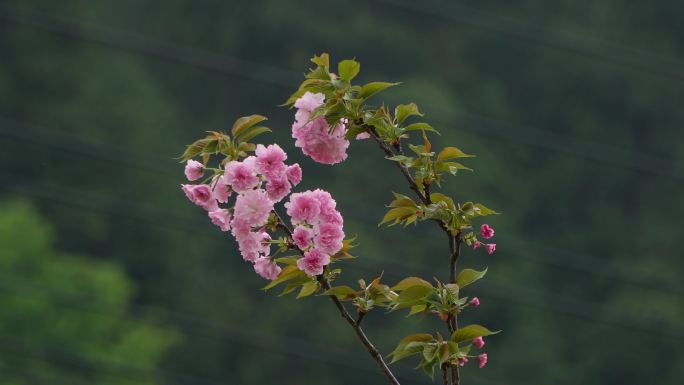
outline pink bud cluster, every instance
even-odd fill
[[[473,249],[479,249],[480,247],[484,247],[487,253],[491,255],[495,252],[496,248],[496,244],[492,243],[488,244],[486,243],[482,243],[476,239],[473,243]],[[487,224],[483,224],[480,229],[480,236],[484,239],[489,239],[494,236],[495,232],[493,228]]]
[[[210,184],[182,185],[182,189],[190,201],[206,210],[211,221],[223,231],[230,231],[237,241],[243,259],[253,263],[255,271],[261,276],[267,279],[276,279],[282,269],[270,258],[270,236],[264,228],[275,204],[290,194],[291,188],[302,180],[302,170],[298,164],[286,165],[287,154],[276,144],[267,146],[257,145],[254,156],[249,156],[241,161],[230,161],[225,165],[222,175],[215,176]],[[184,170],[188,180],[196,180],[202,177],[205,167],[199,162],[189,159]],[[234,191],[237,194],[232,207],[222,208],[218,204],[226,204]]]
[[[344,235],[343,228],[343,219],[340,213],[336,209],[336,202],[328,192],[318,189],[313,191],[307,191],[300,193],[293,193],[285,206],[294,226],[292,237],[294,243],[305,255],[297,261],[297,266],[309,276],[321,275],[325,266],[330,263],[330,257],[339,251],[343,246]]]
[[[345,138],[346,130],[346,121],[341,121],[332,127],[327,123],[326,118],[322,116],[311,119],[311,114],[319,107],[325,103],[325,95],[321,93],[315,93],[307,92],[297,100],[294,105],[297,110],[292,128],[292,137],[296,139],[295,146],[301,148],[304,154],[310,157],[317,162],[325,164],[335,164],[344,161],[347,157],[346,151],[349,145],[349,141]]]

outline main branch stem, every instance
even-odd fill
[[[456,283],[456,266],[460,251],[462,241],[460,232],[454,235],[441,221],[436,221],[441,229],[445,232],[449,240],[450,257],[449,270],[449,283]],[[393,162],[400,171],[408,183],[410,189],[414,191],[420,201],[428,206],[431,202],[429,191],[429,183],[422,188],[416,183],[406,165],[400,162]],[[373,139],[388,157],[392,157],[396,155],[402,155],[403,153],[400,141],[397,141],[394,145],[394,150],[380,137],[374,127],[366,124],[361,125],[370,135]],[[443,367],[444,383],[447,384],[447,371],[450,367],[452,385],[460,385],[460,375],[458,365],[446,365]],[[448,317],[446,323],[449,331],[452,332],[458,329],[458,325],[457,314],[453,314]]]

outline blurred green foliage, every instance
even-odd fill
[[[0,187],[3,200],[21,197],[37,207],[44,219],[11,237],[3,227],[0,250],[37,247],[40,234],[18,243],[41,227],[54,227],[54,246],[38,254],[76,254],[122,266],[138,290],[130,293],[114,283],[103,284],[101,295],[142,306],[167,326],[144,333],[147,347],[128,354],[102,344],[88,315],[53,305],[51,316],[34,316],[28,308],[13,315],[27,320],[1,330],[0,361],[13,363],[1,369],[0,383],[108,383],[116,378],[96,378],[103,368],[87,370],[61,361],[62,357],[88,354],[88,359],[127,360],[158,369],[164,384],[225,383],[248,385],[277,380],[283,384],[382,383],[382,379],[329,303],[315,299],[278,298],[258,290],[264,283],[243,263],[232,242],[181,194],[182,168],[175,160],[185,145],[209,130],[228,130],[236,117],[256,113],[268,116],[274,132],[260,137],[278,142],[305,168],[301,190],[321,186],[331,191],[345,217],[345,232],[359,235],[358,260],[346,267],[344,277],[376,277],[382,270],[389,285],[407,275],[444,277],[448,252],[444,239],[430,227],[377,229],[392,191],[408,193],[399,176],[371,142],[353,142],[349,160],[335,168],[311,163],[294,150],[289,135],[292,112],[278,107],[296,88],[312,54],[328,50],[335,60],[356,57],[364,64],[358,81],[377,79],[403,83],[384,92],[389,104],[416,102],[426,121],[443,133],[442,141],[474,154],[474,174],[462,173],[444,189],[459,200],[477,199],[506,214],[495,220],[497,252],[492,258],[465,252],[461,263],[479,270],[489,265],[488,278],[466,294],[479,296],[483,304],[468,323],[486,319],[490,327],[506,331],[488,341],[488,369],[465,368],[464,377],[474,384],[680,384],[683,377],[684,266],[681,262],[684,164],[682,49],[684,45],[683,2],[669,1],[628,4],[612,0],[592,2],[486,1],[481,3],[387,0],[338,2],[261,0],[245,2],[166,0],[75,1],[15,0],[0,3]],[[398,315],[366,318],[366,329],[384,353],[392,351],[401,336],[437,328],[436,319],[393,320]],[[96,290],[88,278],[73,279],[66,261],[29,278],[31,285],[43,286],[51,273],[75,282],[58,282],[68,290]],[[33,360],[16,358],[15,345],[36,347],[61,346],[40,369]],[[395,365],[404,384],[428,383],[401,361]],[[15,308],[13,297],[2,295],[0,309]],[[68,316],[77,328],[52,322]],[[0,213],[0,222],[10,216],[8,203]],[[177,340],[165,334],[174,328],[183,336]],[[21,331],[37,322],[31,333]]]
[[[158,384],[157,365],[164,352],[178,341],[178,335],[172,328],[159,326],[133,317],[128,307],[133,291],[133,284],[116,262],[99,261],[87,257],[58,253],[53,250],[53,230],[28,203],[21,201],[10,201],[0,205],[0,243],[3,247],[0,256],[0,274],[2,305],[0,316],[0,343],[3,348],[0,357],[3,384],[33,384],[38,381],[79,384],[91,383],[116,385],[123,384]]]

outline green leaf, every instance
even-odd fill
[[[402,123],[410,116],[423,116],[423,114],[419,111],[418,106],[414,103],[407,104],[403,104],[399,105],[395,108],[395,118],[396,124],[400,125]]]
[[[327,53],[322,53],[321,55],[317,56],[315,55],[310,59],[313,63],[323,67],[329,67],[329,54]]]
[[[396,291],[401,291],[413,286],[422,285],[430,288],[434,287],[428,282],[418,277],[408,277],[401,280],[401,281],[391,288],[391,290]]]
[[[267,290],[276,286],[279,284],[296,278],[305,275],[304,271],[299,270],[296,265],[289,265],[283,269],[278,277],[261,289]]]
[[[437,156],[436,161],[441,161],[449,159],[459,158],[466,157],[474,157],[474,155],[470,155],[465,153],[459,149],[455,147],[445,147]]]
[[[401,359],[417,353],[422,351],[424,346],[428,342],[433,341],[432,335],[424,333],[420,333],[407,336],[401,340],[393,352],[389,353],[393,358],[391,362],[393,363]]]
[[[396,224],[404,219],[409,217],[417,212],[417,208],[413,207],[397,207],[393,208],[386,213],[382,220],[378,225],[379,226],[390,221],[394,221],[393,224]]]
[[[501,331],[492,331],[480,325],[473,324],[461,328],[457,330],[453,333],[451,337],[451,341],[457,343],[465,341],[469,341],[477,337],[481,337],[496,334]]]
[[[242,142],[246,142],[259,135],[263,133],[269,132],[273,131],[267,127],[263,126],[256,126],[248,129],[247,129],[237,136],[236,139]]]
[[[450,210],[455,210],[456,208],[455,204],[452,198],[449,197],[441,193],[430,193],[430,198],[433,203],[441,202],[445,202]]]
[[[432,287],[428,287],[423,285],[415,285],[404,289],[394,301],[396,305],[395,309],[400,309],[413,306],[418,304],[426,297],[431,294],[433,290]]]
[[[416,123],[414,123],[409,125],[404,128],[407,131],[417,131],[417,130],[434,132],[435,133],[440,134],[439,132],[430,125],[426,123],[420,122]]]
[[[236,120],[231,130],[233,137],[237,136],[245,130],[267,119],[266,117],[259,115],[252,115],[248,116],[242,117]]]
[[[482,204],[478,203],[474,205],[475,211],[475,216],[499,215],[500,213],[490,209]]]
[[[377,82],[372,82],[364,85],[361,89],[358,95],[359,98],[365,99],[387,88],[397,85],[401,83]]]
[[[218,141],[218,139],[212,136],[206,138],[200,139],[191,144],[186,147],[186,149],[181,157],[182,162],[187,160],[199,155],[203,152],[206,146],[210,144]]]
[[[464,170],[473,171],[472,169],[462,164],[457,162],[453,162],[437,161],[435,164],[435,171],[439,173],[444,172],[448,172],[453,175],[456,175],[458,172],[458,170]]]
[[[348,286],[336,286],[322,293],[322,295],[335,295],[338,299],[342,300],[357,296],[356,294],[356,290]]]
[[[460,288],[462,288],[484,277],[487,271],[486,267],[484,271],[478,271],[471,269],[464,269],[459,273],[457,278],[456,283]]]
[[[419,305],[415,305],[410,308],[410,313],[409,311],[408,316],[414,315],[415,314],[420,313],[426,310],[427,309],[427,305],[423,304]]]
[[[306,283],[302,285],[302,287],[299,293],[296,298],[298,299],[301,298],[306,297],[311,295],[317,291],[319,287],[319,283],[318,282],[314,280]]]
[[[350,81],[357,76],[360,70],[360,63],[351,59],[347,59],[349,60],[344,60],[338,63],[338,73],[340,78],[346,81]]]
[[[395,195],[395,200],[390,203],[389,207],[417,207],[417,204],[409,197],[408,196],[393,192],[394,197]]]

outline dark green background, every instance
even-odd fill
[[[487,340],[488,368],[465,367],[463,384],[681,384],[684,379],[684,270],[682,262],[684,198],[684,65],[684,2],[668,0],[655,2],[497,1],[244,1],[192,0],[1,1],[0,7],[0,385],[145,384],[383,384],[384,380],[329,302],[318,297],[297,300],[258,290],[264,283],[239,256],[233,242],[210,223],[203,212],[187,202],[178,185],[183,182],[182,166],[172,159],[206,130],[226,130],[239,115],[267,114],[274,132],[262,141],[278,141],[305,170],[301,190],[320,186],[332,192],[345,216],[345,231],[359,236],[358,260],[344,264],[343,282],[384,273],[388,283],[407,275],[446,277],[447,243],[433,226],[376,228],[391,191],[409,192],[399,174],[370,141],[352,143],[349,160],[332,168],[304,159],[289,136],[293,112],[278,107],[297,86],[312,54],[329,51],[334,60],[355,57],[363,64],[359,80],[403,81],[403,85],[382,94],[386,103],[416,102],[443,135],[432,142],[437,146],[451,144],[479,156],[466,162],[476,170],[448,180],[443,190],[459,199],[478,200],[505,214],[488,221],[497,229],[495,256],[465,251],[460,266],[490,267],[487,279],[466,294],[480,296],[483,306],[465,313],[463,322],[479,322],[505,332]],[[376,312],[367,317],[366,330],[385,353],[404,335],[441,327],[434,319]],[[403,384],[425,384],[431,382],[407,360],[394,365]]]

